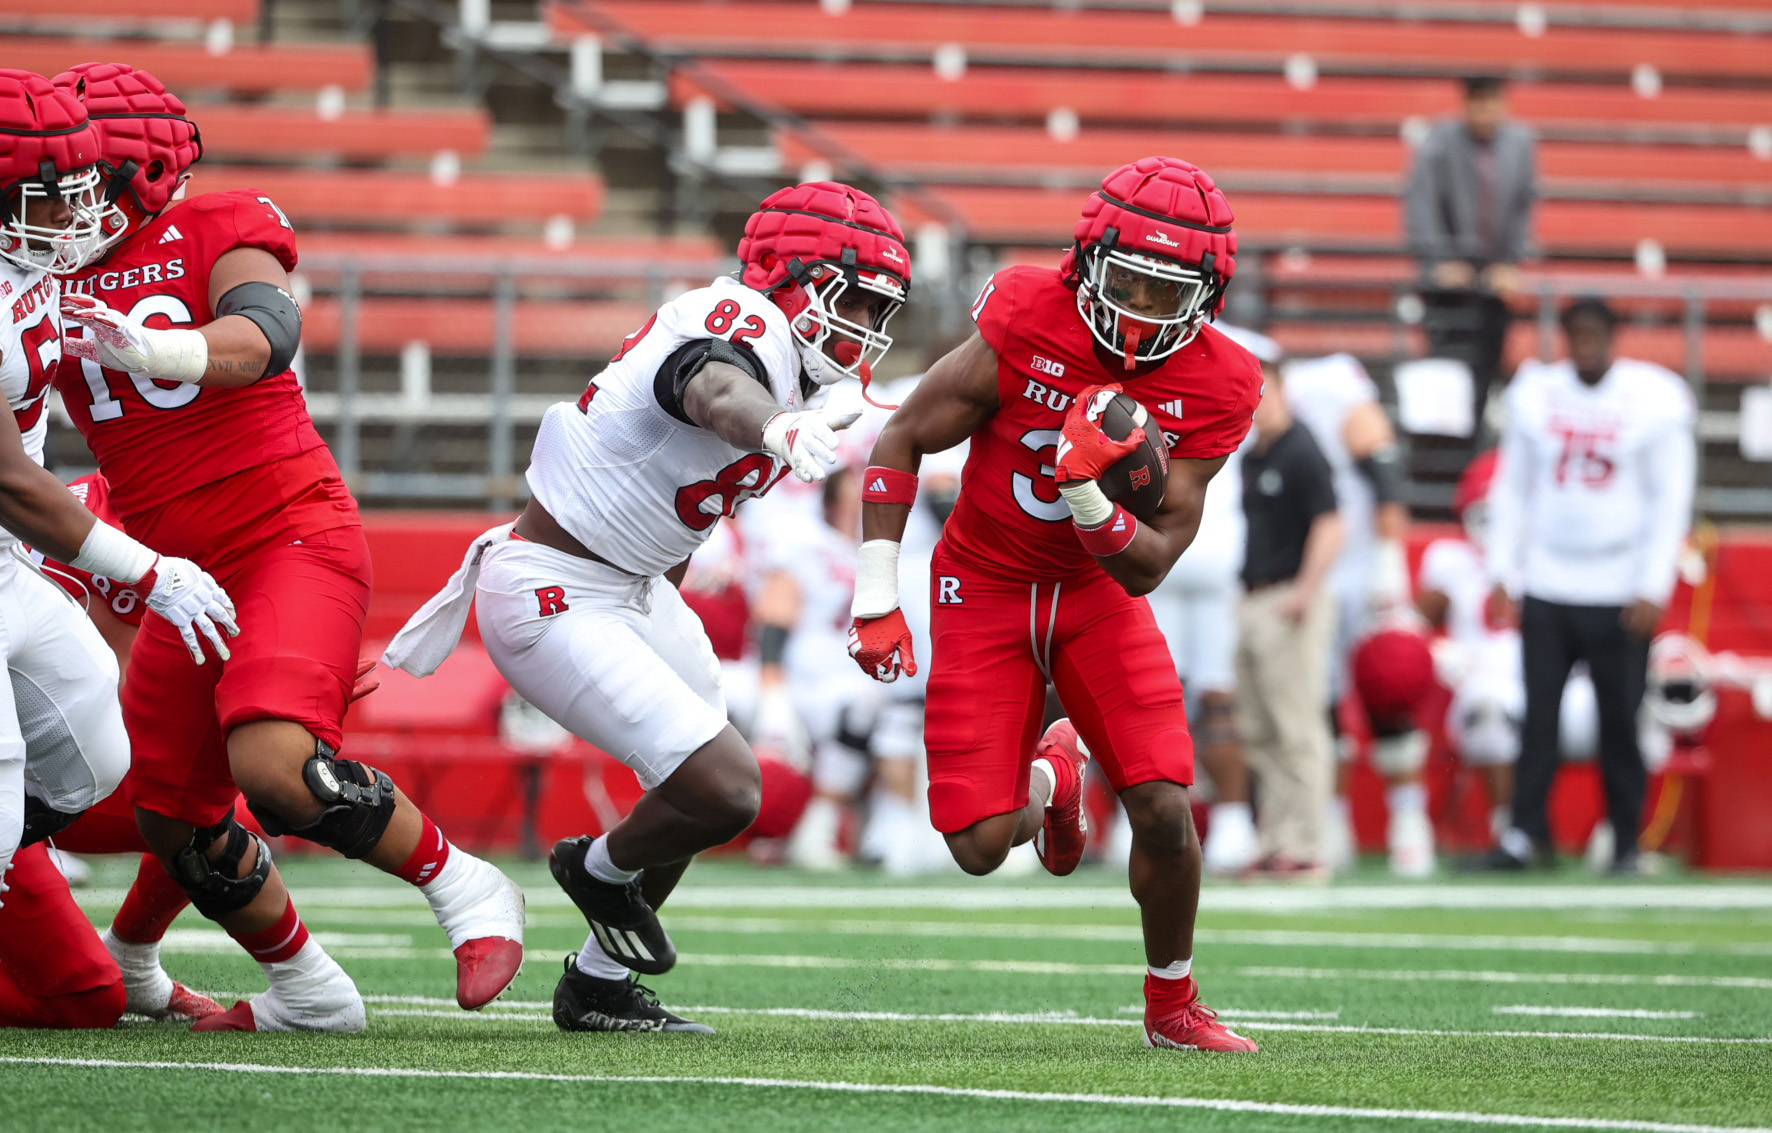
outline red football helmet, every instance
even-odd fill
[[[0,69],[0,164],[0,258],[26,270],[68,274],[85,265],[96,252],[99,237],[100,175],[97,168],[98,140],[81,103],[40,75],[22,70]],[[33,200],[65,201],[71,208],[72,217],[66,225],[31,224],[27,214]]]
[[[873,369],[893,343],[885,328],[908,296],[911,266],[901,226],[877,200],[861,190],[836,182],[809,182],[781,190],[769,196],[747,222],[737,253],[743,265],[742,282],[770,296],[789,318],[806,375],[818,385],[828,385],[852,375],[861,378],[865,390]],[[867,326],[837,314],[838,298],[852,288],[877,294],[884,299]]]
[[[1496,475],[1499,464],[1499,449],[1489,449],[1477,455],[1471,460],[1462,474],[1455,490],[1453,510],[1471,540],[1479,544],[1486,540],[1487,498]]]
[[[1134,368],[1138,362],[1165,358],[1192,340],[1204,323],[1223,308],[1225,289],[1235,272],[1236,241],[1230,204],[1208,175],[1193,164],[1176,158],[1148,157],[1111,172],[1088,200],[1060,270],[1077,292],[1078,307],[1096,340]]]
[[[203,148],[197,126],[186,117],[185,105],[154,76],[125,64],[83,63],[55,77],[54,84],[82,102],[99,138],[99,166],[105,182],[99,251],[110,247],[166,209],[188,178],[190,167],[201,158]]]
[[[1357,645],[1352,661],[1352,675],[1356,693],[1377,733],[1387,734],[1403,721],[1412,721],[1413,710],[1432,689],[1435,681],[1434,665],[1427,638],[1409,628],[1380,628]]]

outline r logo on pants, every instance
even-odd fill
[[[565,591],[563,587],[557,586],[547,586],[536,589],[535,593],[538,600],[539,616],[545,617],[555,615],[566,611],[570,608],[564,600]]]
[[[947,605],[963,604],[963,599],[960,595],[961,580],[956,576],[938,576],[938,604]]]

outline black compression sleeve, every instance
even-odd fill
[[[274,284],[263,281],[249,281],[231,288],[220,297],[215,309],[216,316],[240,315],[254,322],[264,334],[270,346],[270,357],[261,376],[277,375],[288,369],[300,344],[302,317],[300,309],[290,294]]]
[[[1372,485],[1376,502],[1380,505],[1402,501],[1403,487],[1399,456],[1394,447],[1386,447],[1356,461],[1356,466],[1361,473]]]
[[[708,362],[718,362],[733,366],[748,374],[768,390],[769,382],[765,367],[748,344],[733,344],[721,339],[697,339],[684,343],[661,364],[654,381],[654,395],[660,406],[673,417],[689,425],[695,425],[683,408],[683,396],[689,383]]]

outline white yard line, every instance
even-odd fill
[[[1734,883],[1675,885],[1582,883],[1578,884],[1333,885],[1315,888],[1209,885],[1201,892],[1201,911],[1284,912],[1339,912],[1380,909],[1525,909],[1558,911],[1588,909],[1772,910],[1772,884]],[[677,909],[943,909],[969,911],[996,909],[1134,909],[1131,897],[1117,878],[1115,885],[1029,886],[981,884],[906,888],[869,885],[685,885],[672,894],[670,906]],[[299,909],[423,907],[422,896],[408,886],[391,884],[296,888],[292,893]],[[124,897],[122,888],[75,889],[74,894],[83,907],[118,906]],[[538,885],[525,891],[531,908],[571,908],[568,898],[553,886]]]
[[[1507,1006],[1497,1005],[1492,1008],[1492,1013],[1497,1015],[1580,1018],[1615,1018],[1677,1020],[1686,1020],[1704,1017],[1704,1013],[1692,1011],[1676,1011],[1579,1006],[1514,1005]]]
[[[1687,954],[1713,953],[1772,956],[1772,943],[1724,943],[1720,944],[1582,936],[1429,934],[1425,933],[1344,932],[1300,930],[1238,930],[1196,928],[1195,943],[1249,946],[1380,948],[1386,949],[1619,954]],[[812,934],[902,936],[948,938],[1027,938],[1028,923],[867,920],[858,919],[817,921],[787,918],[676,916],[667,911],[663,918],[671,930],[720,932],[741,935],[797,935]],[[1040,938],[1114,942],[1141,942],[1143,933],[1137,925],[1041,925],[1037,928]]]
[[[1722,988],[1746,990],[1772,990],[1772,978],[1692,975],[1643,975],[1592,973],[1549,973],[1449,970],[1418,971],[1371,969],[1335,969],[1245,966],[1234,969],[1237,974],[1250,977],[1325,980],[1367,980],[1413,982],[1482,982],[1489,983]]]
[[[2,1057],[5,1063],[95,1069],[188,1070],[224,1073],[461,1080],[508,1080],[571,1084],[661,1084],[873,1094],[952,1097],[992,1101],[1182,1109],[1322,1118],[1412,1121],[1514,1127],[1622,1131],[1626,1133],[1772,1133],[1766,1128],[1688,1124],[1613,1118],[1551,1117],[1533,1115],[1296,1104],[1215,1098],[1068,1093],[950,1087],[934,1085],[708,1076],[572,1075],[513,1071],[463,1071],[376,1067],[313,1067],[249,1064],[22,1057]]]
[[[937,1023],[992,1023],[1022,1026],[1141,1027],[1142,1019],[1088,1017],[1069,1012],[912,1013],[877,1011],[846,1011],[806,1008],[742,1008],[703,1005],[671,1006],[671,1010],[687,1016],[728,1015],[794,1018],[825,1021]],[[1707,1045],[1772,1045],[1772,1037],[1671,1036],[1630,1033],[1442,1029],[1289,1022],[1235,1015],[1227,1011],[1220,1014],[1248,1031],[1284,1031],[1367,1035],[1556,1040],[1590,1040]],[[425,1008],[376,1007],[375,1016],[460,1018],[465,1012]],[[539,1012],[503,1012],[474,1018],[550,1022],[552,1014]]]

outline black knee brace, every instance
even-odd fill
[[[20,848],[48,839],[64,830],[80,817],[81,812],[69,813],[56,810],[35,797],[26,795],[24,801],[24,820]]]
[[[184,890],[200,913],[211,920],[245,907],[254,900],[268,879],[272,864],[268,847],[230,815],[223,822],[196,831],[190,844],[177,851],[169,866],[169,872],[175,882]],[[249,846],[257,844],[257,861],[245,877],[236,876]],[[223,837],[227,840],[220,855],[212,859],[206,852]]]
[[[303,766],[303,782],[324,807],[317,819],[304,826],[294,826],[253,802],[248,806],[270,835],[292,834],[335,850],[349,858],[362,858],[373,850],[389,826],[396,804],[394,783],[387,774],[360,762],[338,759],[332,748],[320,740],[316,753]]]

